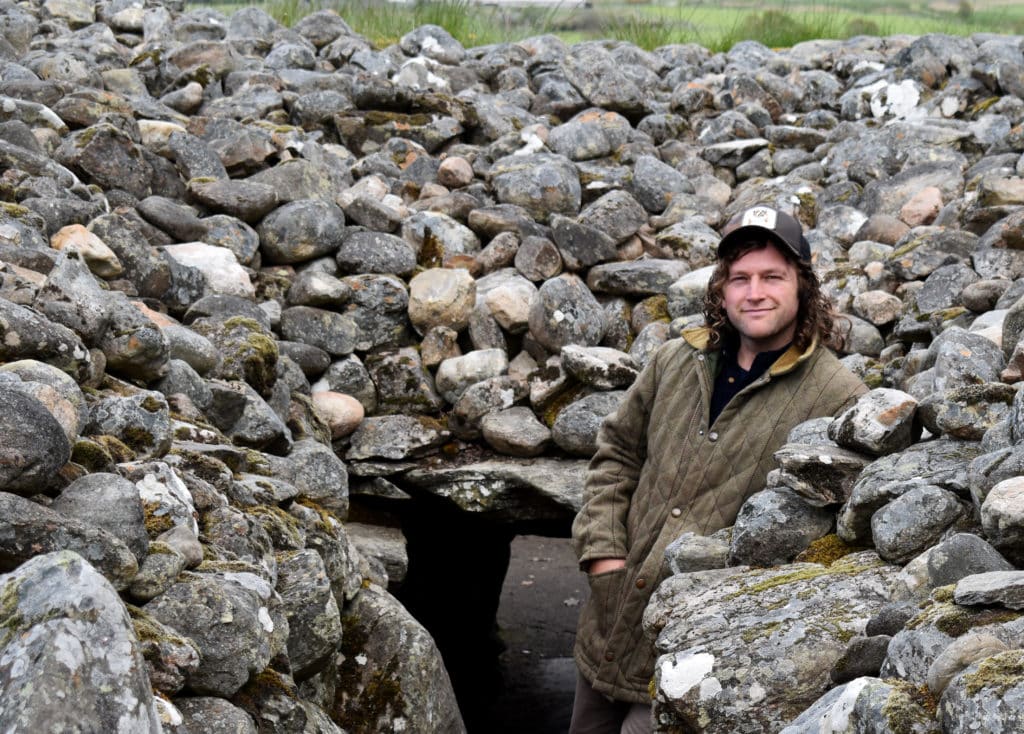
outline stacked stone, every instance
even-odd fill
[[[690,44],[645,51],[621,42],[567,44],[552,35],[466,50],[441,27],[423,26],[379,50],[332,12],[316,12],[286,29],[256,7],[231,13],[125,0],[34,0],[0,5],[0,514],[4,634],[0,639],[0,728],[8,731],[463,731],[449,681],[430,637],[385,589],[405,571],[394,535],[346,521],[353,496],[400,509],[418,494],[513,525],[568,522],[580,502],[583,472],[598,427],[660,344],[698,321],[720,225],[741,208],[764,201],[793,211],[805,224],[827,292],[852,323],[845,361],[876,389],[845,417],[802,425],[779,454],[779,468],[730,529],[710,538],[681,537],[667,559],[674,572],[648,608],[647,628],[663,654],[654,683],[661,729],[814,732],[824,718],[840,731],[1005,731],[1023,729],[1021,423],[1024,310],[1024,58],[1019,37],[900,37],[808,42],[780,52],[748,40],[721,54]]]

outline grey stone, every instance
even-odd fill
[[[531,305],[529,315],[529,332],[544,346],[552,352],[557,352],[567,344],[580,344],[586,346],[593,346],[599,343],[604,331],[603,311],[594,297],[579,278],[568,273],[546,281],[538,290],[538,296]]]
[[[125,589],[137,570],[136,558],[125,544],[114,535],[88,522],[64,515],[15,495],[0,492],[0,507],[3,511],[3,545],[0,553],[5,571],[10,571],[35,556],[58,551],[73,551],[103,574],[117,590]]]
[[[489,176],[499,202],[521,206],[539,221],[544,221],[552,214],[575,216],[580,210],[582,192],[578,176],[570,161],[564,157],[547,154],[507,157],[497,160],[490,169]]]
[[[426,211],[413,213],[402,222],[402,238],[412,245],[421,263],[428,266],[440,266],[450,257],[456,255],[475,255],[480,252],[480,240],[474,231],[454,218],[441,212]],[[366,272],[364,267],[360,267],[360,272]]]
[[[323,350],[333,357],[350,355],[358,345],[359,333],[358,326],[350,316],[326,309],[307,306],[293,306],[282,311],[281,320],[281,333],[287,339],[309,345]]]
[[[1024,609],[1024,572],[1012,570],[990,571],[967,576],[958,582],[954,593],[954,600],[961,605],[979,605],[998,604],[1013,609]]]
[[[394,720],[400,720],[414,731],[441,731],[459,734],[465,731],[448,675],[430,635],[386,592],[371,585],[358,594],[348,610],[352,625],[341,646],[343,656],[339,671],[338,714],[344,720],[370,716],[372,729],[392,729]],[[386,679],[393,693],[381,700],[373,681],[381,672],[357,662],[363,654],[370,660],[381,661],[381,671],[388,671]]]
[[[378,458],[399,460],[429,452],[439,447],[448,438],[448,432],[428,419],[409,416],[396,415],[390,416],[369,417],[363,420],[350,439],[350,446],[344,457],[351,460]]]
[[[323,388],[349,395],[356,398],[363,406],[367,414],[373,413],[376,408],[376,388],[363,363],[356,355],[350,355],[344,358],[331,363],[319,382],[314,386],[314,390]]]
[[[1024,484],[1018,476],[1001,481],[990,490],[981,507],[981,521],[986,535],[992,545],[1012,562],[1019,565],[1024,561],[1021,542],[1024,537],[1024,508],[1021,504],[1021,498],[1024,493]]]
[[[689,272],[690,268],[686,262],[677,260],[648,259],[634,262],[609,263],[595,266],[589,270],[587,277],[587,286],[597,292],[634,297],[663,294]]]
[[[182,725],[188,731],[195,729],[204,730],[214,734],[256,734],[257,730],[252,718],[244,711],[223,699],[210,696],[182,697],[173,701],[182,717]]]
[[[639,373],[639,367],[631,357],[623,352],[605,347],[584,347],[570,344],[563,347],[560,355],[563,367],[568,374],[583,384],[602,390],[610,390],[631,385]]]
[[[503,410],[492,412],[483,416],[480,422],[481,433],[485,441],[498,452],[512,456],[531,457],[540,455],[551,441],[551,430],[537,419],[532,410],[525,407],[511,407]]]
[[[524,277],[534,282],[544,281],[554,277],[561,272],[563,264],[558,249],[552,241],[546,238],[533,236],[525,238],[516,253],[514,263],[516,268]]]
[[[784,728],[779,734],[811,734],[818,731],[822,721],[839,720],[846,722],[848,726],[870,726],[874,731],[883,732],[907,731],[916,734],[927,734],[935,731],[935,717],[928,707],[917,700],[902,686],[890,681],[868,676],[863,676],[831,689]]]
[[[691,532],[685,533],[673,541],[666,547],[665,556],[673,575],[705,570],[722,569],[728,567],[730,544],[728,535],[732,534],[728,531],[718,532],[710,536],[702,536]]]
[[[381,413],[435,413],[443,407],[444,401],[435,388],[433,377],[424,368],[418,352],[410,347],[398,350],[383,350],[367,356],[366,368],[376,388],[377,400],[377,411]]]
[[[139,569],[128,590],[132,598],[141,602],[149,601],[166,591],[175,582],[179,575],[186,567],[186,558],[165,543],[155,542],[148,546],[149,553],[141,559]],[[195,660],[198,661],[198,653]]]
[[[1013,570],[1013,566],[988,543],[976,535],[968,533],[957,533],[934,547],[928,555],[928,568],[929,582],[932,587],[939,587],[955,583],[968,576],[993,571],[1006,571]]]
[[[352,288],[353,296],[341,314],[352,320],[356,327],[354,349],[360,351],[368,351],[381,346],[397,344],[409,335],[408,320],[408,290],[402,281],[391,275],[360,274],[346,277],[342,280]]]
[[[934,435],[947,435],[953,438],[967,440],[981,440],[987,431],[1007,419],[1017,392],[1013,387],[1000,383],[986,383],[955,388],[941,392],[935,391],[918,406],[918,415],[922,425]]]
[[[872,516],[887,503],[916,486],[931,485],[946,489],[959,496],[966,496],[968,487],[967,468],[971,461],[983,452],[976,442],[963,442],[944,439],[916,444],[901,452],[876,459],[862,471],[855,484],[849,500],[842,508],[837,518],[837,533],[846,542],[865,542],[870,539]]]
[[[0,343],[0,359],[7,362],[23,359],[34,359],[56,366],[78,380],[85,379],[91,368],[91,355],[78,335],[66,327],[51,322],[34,311],[4,299],[0,299],[0,323],[3,327],[4,337]]]
[[[40,727],[64,731],[113,731],[123,727],[138,732],[162,732],[140,647],[127,613],[115,590],[87,561],[68,549],[35,557],[0,579],[4,602],[3,616],[17,625],[0,650],[0,688],[5,702],[0,720],[5,729],[18,730]],[[110,689],[119,691],[119,696],[109,696]]]
[[[449,428],[454,434],[469,440],[481,437],[480,425],[483,418],[490,413],[510,408],[518,400],[526,396],[527,390],[525,385],[509,376],[503,375],[482,380],[465,389],[454,404],[449,419]]]
[[[79,478],[64,488],[51,504],[50,508],[61,514],[101,528],[122,539],[140,562],[146,557],[149,541],[146,531],[143,508],[138,491],[133,483],[115,474],[96,472]]]
[[[303,680],[322,670],[332,661],[343,634],[341,618],[321,556],[315,550],[300,550],[278,555],[278,579],[276,590],[281,596],[289,627],[288,650],[293,676],[298,680]]]
[[[588,220],[581,214],[578,221],[559,214],[555,214],[551,217],[552,237],[558,249],[562,262],[568,270],[577,271],[615,258],[617,254],[616,242],[611,236]]]
[[[552,437],[555,443],[566,452],[578,456],[591,457],[596,450],[597,433],[604,418],[618,408],[625,395],[625,391],[611,391],[590,394],[568,405],[558,413],[552,426]]]
[[[964,508],[953,493],[938,487],[925,485],[913,487],[881,508],[871,519],[871,528],[874,544],[883,558],[893,563],[904,563],[935,544],[945,530],[963,514]]]
[[[1000,670],[1018,670],[1021,663],[1021,650],[1010,650],[981,660],[973,664],[950,682],[939,703],[939,715],[940,725],[951,732],[968,726],[987,732],[1013,731],[1024,725],[1021,709],[1021,700],[1024,695],[1024,683],[1020,675],[1011,674],[994,681],[988,675]]]
[[[270,639],[267,627],[270,617],[266,606],[273,591],[270,585],[253,574],[238,573],[229,578],[186,572],[173,587],[144,606],[144,610],[155,618],[193,641],[201,655],[201,663],[188,677],[188,686],[196,692],[228,697],[240,689],[251,675],[261,672],[271,660]],[[217,613],[218,609],[231,609],[231,614]]]
[[[447,359],[439,365],[436,375],[436,386],[439,393],[450,403],[454,404],[470,385],[504,374],[508,368],[508,358],[504,351],[497,349],[484,349],[470,352],[464,355]]]
[[[873,636],[856,636],[850,642],[844,654],[836,663],[830,673],[831,680],[836,684],[846,683],[857,678],[868,676],[877,677],[885,658],[887,649],[891,637],[887,635],[875,635]]]
[[[815,540],[829,533],[832,527],[833,513],[829,510],[814,506],[805,501],[801,496],[785,487],[771,489],[765,489],[750,496],[741,507],[734,524],[729,552],[729,565],[773,566],[788,563]]]
[[[337,249],[336,258],[339,267],[343,273],[376,273],[409,276],[416,266],[416,256],[412,247],[399,237],[381,232],[353,231],[345,236]]]
[[[0,430],[5,437],[0,453],[5,459],[0,465],[0,490],[29,496],[49,488],[53,484],[55,474],[71,457],[72,446],[62,426],[44,404],[31,395],[4,383],[0,383],[0,403],[5,407],[0,412]]]
[[[405,480],[413,487],[445,499],[467,512],[479,512],[513,522],[572,518],[581,506],[586,467],[586,461],[578,460],[563,461],[548,457],[528,458],[498,457],[493,459],[435,470],[415,469],[405,474]]]
[[[774,456],[780,468],[768,475],[768,486],[787,488],[799,495],[805,502],[817,507],[844,502],[850,497],[854,485],[861,472],[869,462],[869,458],[861,454],[837,447],[826,439],[821,445],[790,441],[777,451]],[[805,437],[790,435],[791,439]]]
[[[905,449],[914,442],[915,432],[914,418],[918,402],[911,396],[901,391],[883,388],[877,388],[858,399],[857,403],[842,414],[829,426],[829,436],[841,446],[879,456]]]
[[[811,704],[818,691],[826,687],[830,670],[846,649],[846,637],[836,631],[860,632],[866,618],[886,600],[885,584],[894,571],[869,552],[848,556],[829,567],[801,563],[781,569],[751,570],[744,567],[675,575],[660,584],[645,612],[643,625],[660,655],[655,670],[655,713],[664,722],[694,721],[713,704],[715,710],[709,731],[726,732],[741,723],[777,731]],[[742,675],[727,663],[737,653],[751,658]],[[774,677],[780,660],[793,661],[784,683]],[[719,692],[712,698],[699,695],[703,680]],[[794,680],[807,681],[804,697],[795,695]],[[752,687],[768,694],[754,702],[748,695]],[[815,619],[830,619],[827,625],[817,626]],[[794,646],[800,646],[800,655],[794,655]]]
[[[956,639],[939,654],[929,668],[927,684],[932,696],[940,697],[953,677],[976,661],[1002,653],[1008,649],[1006,643],[996,637],[983,633],[970,633]]]
[[[1009,610],[993,615],[991,609],[958,605],[951,602],[940,602],[934,599],[927,605],[898,632],[893,636],[879,677],[898,677],[914,685],[927,685],[929,671],[937,658],[954,640],[966,634],[985,634],[993,636],[1012,646],[1024,627],[1024,621],[1018,613]]]

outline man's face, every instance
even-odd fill
[[[783,256],[773,244],[744,254],[732,264],[723,291],[725,308],[728,318],[739,334],[741,356],[782,348],[792,340],[796,330],[799,281],[797,267]]]

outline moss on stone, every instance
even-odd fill
[[[24,206],[8,202],[0,202],[0,209],[6,216],[17,219],[24,219],[28,217],[32,214],[31,210]]]
[[[872,371],[863,375],[862,379],[869,389],[877,389],[885,386],[885,379],[883,373],[876,371]]]
[[[890,256],[890,260],[895,260],[911,253],[924,244],[924,239],[919,237],[911,240],[898,248],[894,249]]]
[[[411,113],[413,114],[379,110],[370,110],[365,113],[363,117],[366,124],[376,126],[392,124],[406,128],[413,126],[421,127],[429,125],[431,121],[431,116],[424,113]]]
[[[166,402],[163,400],[153,395],[149,395],[145,397],[141,403],[141,407],[145,410],[151,413],[155,413],[160,411],[166,407]]]
[[[135,57],[130,60],[129,67],[138,66],[148,61],[152,62],[153,65],[159,67],[162,62],[162,50],[159,48],[153,48],[135,56]]]
[[[930,727],[934,729],[934,720],[937,703],[926,686],[917,687],[901,679],[888,679],[884,681],[893,689],[880,710],[891,734],[915,734]]]
[[[1024,650],[1017,649],[996,654],[981,661],[975,671],[965,676],[966,692],[969,697],[973,697],[979,694],[982,690],[986,690],[996,695],[1001,696],[1011,689],[1017,687],[1024,687]]]
[[[906,629],[917,629],[932,625],[941,632],[953,638],[957,638],[979,627],[1009,622],[1021,617],[1024,613],[1001,607],[975,607],[961,606],[948,601],[936,600],[924,608],[922,612],[907,623]]]
[[[835,532],[815,540],[793,560],[798,563],[803,562],[820,564],[826,566],[830,566],[839,559],[851,553],[865,550],[865,547],[847,544]]]
[[[426,269],[439,268],[442,264],[445,252],[444,246],[442,240],[438,237],[428,228],[425,232],[422,244],[417,259],[417,264]]]
[[[264,527],[272,537],[277,536],[286,540],[291,548],[300,548],[304,546],[304,539],[301,525],[298,519],[279,507],[263,504],[244,508],[243,512],[252,517]]]
[[[90,438],[79,438],[75,443],[70,460],[81,465],[91,472],[103,471],[107,468],[116,463],[112,454],[100,443]]]
[[[647,315],[649,323],[658,322],[670,323],[671,319],[668,310],[668,300],[666,295],[663,294],[649,297],[638,303],[632,311],[640,310]]]
[[[174,524],[172,519],[168,514],[160,512],[162,505],[158,502],[153,501],[149,502],[143,502],[144,518],[144,522],[147,533],[151,538],[155,537],[172,528]]]
[[[270,699],[282,697],[298,701],[298,693],[295,684],[287,677],[272,668],[268,667],[259,673],[250,677],[244,686],[232,696],[230,701],[247,712],[260,724],[260,711]]]
[[[973,105],[969,109],[971,115],[978,115],[985,112],[1002,98],[998,96],[993,96],[980,100]]]
[[[731,594],[728,598],[735,598],[752,594],[756,594],[789,584],[816,579],[826,575],[841,574],[854,576],[878,567],[880,563],[857,562],[849,561],[844,562],[840,559],[829,566],[818,564],[810,564],[790,572],[778,574],[749,585]]]
[[[392,719],[407,715],[402,689],[397,677],[399,661],[395,655],[384,661],[376,661],[373,666],[359,664],[357,658],[367,650],[369,639],[365,621],[356,615],[349,614],[342,617],[344,633],[340,650],[345,658],[338,668],[338,684],[331,717],[337,721],[344,721],[346,730],[354,734],[373,734],[379,731],[381,717]]]
[[[24,624],[23,618],[18,612],[20,596],[20,584],[9,579],[4,583],[0,585],[0,649],[4,648],[14,636],[20,632]]]
[[[156,657],[150,653],[165,643],[170,643],[176,645],[192,645],[191,641],[184,637],[175,633],[173,629],[161,624],[145,610],[130,604],[124,604],[129,615],[137,638],[142,645],[143,656],[149,659]]]
[[[317,514],[319,519],[316,525],[316,529],[329,534],[333,534],[335,528],[342,523],[333,513],[307,497],[297,497],[293,503],[311,510]]]
[[[552,428],[562,410],[582,396],[587,391],[584,385],[574,385],[564,388],[549,400],[543,411],[542,418],[548,428]]]
[[[155,445],[155,438],[151,431],[141,426],[126,426],[122,431],[122,437],[127,445],[135,449],[144,449],[149,448]]]
[[[769,637],[783,626],[782,622],[777,621],[773,622],[768,622],[762,625],[755,627],[751,627],[745,630],[741,633],[741,637],[746,644],[751,644],[756,640]]]

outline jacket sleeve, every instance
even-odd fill
[[[583,495],[583,504],[573,523],[573,545],[581,566],[594,559],[626,556],[628,551],[627,518],[633,494],[637,486],[646,456],[648,421],[658,381],[659,363],[664,357],[665,350],[661,348],[647,365],[630,388],[618,409],[604,420],[597,436],[597,449],[589,465]]]

